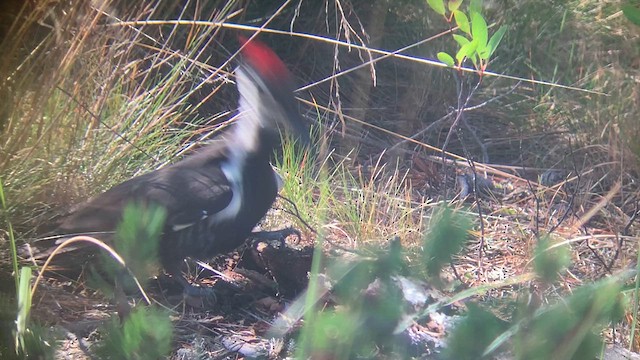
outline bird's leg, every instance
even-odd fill
[[[286,238],[292,235],[296,235],[298,242],[301,238],[301,234],[300,231],[292,227],[287,227],[282,229],[273,231],[260,231],[251,233],[250,237],[253,241],[268,240],[276,240],[280,241],[283,246]]]

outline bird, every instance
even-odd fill
[[[166,211],[166,218],[159,244],[159,260],[165,271],[183,285],[186,293],[198,292],[182,275],[181,266],[185,258],[204,260],[232,251],[242,245],[252,234],[254,228],[272,206],[277,196],[281,180],[270,163],[270,158],[280,144],[283,131],[289,133],[305,146],[309,144],[309,133],[299,112],[294,94],[295,86],[293,76],[281,59],[267,46],[258,40],[239,37],[241,48],[241,61],[235,72],[239,99],[237,122],[223,141],[209,145],[173,164],[127,180],[92,198],[71,211],[50,234],[59,235],[46,241],[32,243],[26,251],[31,259],[41,261],[51,253],[53,248],[73,235],[113,232],[121,221],[125,207],[132,202],[157,205]],[[294,229],[286,228],[281,235],[286,236],[295,233]],[[77,250],[80,245],[64,253],[67,257]]]

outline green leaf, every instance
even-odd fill
[[[478,52],[474,52],[471,56],[469,56],[475,68],[478,69],[479,61],[478,62],[479,57],[477,53]]]
[[[444,0],[427,0],[428,5],[437,13],[444,16],[445,15],[445,11]]]
[[[490,39],[486,48],[484,52],[479,52],[480,57],[485,60],[490,59],[493,54],[497,48],[504,35],[506,31],[506,26],[502,25],[495,34],[492,35],[491,39]]]
[[[477,42],[477,51],[480,52],[486,48],[488,40],[488,28],[486,23],[482,15],[478,12],[471,12],[471,21],[472,33],[474,42]]]
[[[630,4],[627,4],[622,6],[622,11],[625,17],[634,24],[638,26],[640,26],[640,9]]]
[[[456,59],[458,62],[458,64],[461,64],[465,57],[469,58],[473,57],[476,53],[477,46],[477,42],[475,40],[473,41],[468,43],[461,47],[457,54],[456,55]]]
[[[471,35],[470,24],[468,18],[463,12],[457,10],[453,12],[457,26],[461,29],[460,30],[467,34]]]
[[[466,56],[465,53],[466,50],[462,50],[464,49],[462,47],[456,54],[456,60],[459,66],[460,65],[461,65]]]
[[[482,0],[471,0],[469,7],[469,13],[474,13],[472,12],[481,13],[482,11]]]
[[[25,347],[25,337],[28,331],[27,327],[29,315],[31,307],[31,300],[30,283],[32,275],[32,269],[26,266],[21,268],[19,279],[19,287],[17,295],[18,307],[17,317],[15,322],[16,324],[15,345],[17,353],[27,353],[27,349]]]
[[[455,62],[453,58],[447,53],[443,52],[439,52],[437,55],[438,60],[445,64],[449,66],[454,66]]]
[[[461,47],[470,43],[471,41],[465,37],[460,35],[454,34],[453,35],[454,40],[459,44],[460,48]]]
[[[448,7],[451,12],[453,12],[457,11],[462,3],[463,0],[450,0],[448,4]]]

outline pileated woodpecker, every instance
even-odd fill
[[[188,284],[180,274],[181,262],[187,257],[203,259],[231,251],[245,242],[255,226],[268,211],[277,196],[279,180],[270,163],[270,157],[281,140],[281,130],[288,129],[304,143],[308,142],[308,133],[298,112],[293,93],[294,83],[291,74],[276,54],[262,43],[240,39],[244,44],[241,63],[235,72],[239,94],[239,118],[230,136],[224,141],[204,148],[200,151],[170,166],[130,179],[91,199],[74,211],[61,222],[55,233],[66,236],[99,232],[113,232],[121,220],[125,205],[133,201],[145,204],[156,204],[165,208],[167,216],[159,248],[160,261],[165,270],[189,289]],[[37,242],[31,245],[31,256],[37,260],[45,258],[63,239],[49,240],[47,245]],[[72,255],[73,250],[63,256]]]

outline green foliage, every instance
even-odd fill
[[[437,55],[438,60],[439,60],[449,66],[454,66],[455,64],[455,62],[453,58],[448,54],[444,52],[438,52]]]
[[[437,13],[444,16],[445,14],[445,10],[444,1],[442,0],[427,0],[428,5]]]
[[[337,296],[349,302],[360,301],[361,297],[359,293],[354,291],[354,289],[362,289],[377,278],[386,278],[394,274],[404,273],[406,266],[405,262],[402,257],[402,249],[400,245],[399,239],[392,239],[389,247],[384,249],[371,252],[371,258],[350,263],[337,262],[330,266],[329,273],[332,278],[340,278],[339,282],[335,284],[333,290]]]
[[[461,35],[455,34],[453,34],[453,37],[460,47],[462,47],[471,43],[467,38]]]
[[[490,59],[492,55],[493,55],[507,30],[506,26],[501,26],[491,37],[487,45],[486,50],[481,53],[480,55],[482,59],[486,60]]]
[[[157,263],[158,259],[159,241],[163,230],[166,217],[166,210],[163,208],[154,204],[146,205],[131,203],[125,207],[123,214],[123,220],[119,225],[116,232],[115,243],[115,249],[125,260],[129,268],[136,277],[141,278],[146,278],[152,275],[153,268]]]
[[[625,297],[620,292],[629,275],[624,274],[606,279],[574,289],[572,295],[559,299],[553,304],[542,307],[540,301],[535,300],[539,294],[527,292],[517,306],[513,316],[507,323],[472,303],[468,303],[468,311],[463,321],[456,325],[447,342],[446,359],[471,359],[490,358],[495,355],[497,350],[509,348],[515,355],[515,359],[595,359],[602,348],[603,340],[600,334],[606,325],[622,321],[627,306]],[[506,303],[505,299],[495,299],[499,302]]]
[[[453,12],[456,23],[460,29],[460,30],[469,35],[471,35],[471,30],[470,23],[467,16],[464,12],[460,11],[455,11],[454,14]],[[454,36],[457,34],[453,34]]]
[[[515,348],[518,359],[595,359],[602,347],[603,339],[599,336],[600,331],[608,324],[620,321],[624,313],[625,304],[620,293],[622,281],[618,278],[612,277],[590,285],[586,285],[574,290],[572,295],[559,301],[555,305],[539,310],[533,318],[523,320],[515,337]]]
[[[21,344],[16,354],[16,359],[55,359],[54,355],[55,347],[51,345],[55,343],[56,340],[61,338],[62,334],[54,332],[47,328],[37,324],[31,323],[28,328],[21,336]],[[11,355],[8,354],[6,359],[12,359]],[[0,355],[4,355],[1,352]]]
[[[12,348],[0,346],[0,357],[9,359],[16,358],[25,358],[46,359],[53,358],[53,353],[54,349],[51,345],[59,334],[55,334],[30,320],[30,315],[32,303],[31,290],[32,270],[28,267],[23,267],[17,277],[19,282],[19,286],[15,301],[12,299],[7,299],[1,298],[0,301],[6,301],[6,306],[12,308],[9,311],[3,304],[0,313],[4,319],[5,312],[11,311],[15,317],[13,323],[14,327],[12,332],[14,344]],[[0,329],[0,337],[2,333],[4,329]]]
[[[534,261],[534,269],[538,277],[545,283],[550,284],[557,280],[560,272],[566,268],[570,263],[571,259],[570,250],[567,245],[554,245],[551,241],[549,236],[540,238],[535,250]]]
[[[468,303],[468,310],[464,319],[456,325],[447,342],[447,347],[443,354],[445,359],[455,359],[466,360],[481,359],[486,357],[481,356],[483,350],[489,346],[499,334],[506,330],[507,326],[505,322],[499,319],[492,313],[483,309],[479,306],[473,303]]]
[[[308,332],[304,334],[309,337],[308,347],[306,350],[307,354],[312,354],[317,357],[322,357],[322,355],[328,355],[347,354],[351,353],[354,345],[354,338],[360,328],[359,320],[354,312],[348,311],[339,312],[329,311],[318,314],[314,321],[313,326],[308,327]]]
[[[466,243],[468,239],[468,233],[471,229],[472,223],[466,216],[456,212],[446,205],[438,209],[431,227],[426,235],[424,239],[424,262],[427,274],[432,281],[439,282],[439,275],[443,267],[452,261],[452,257],[460,251]]]
[[[463,61],[467,58],[470,58],[474,64],[477,64],[477,57],[475,56],[477,51],[478,43],[474,41],[467,41],[466,45],[461,46],[456,54],[456,59],[458,63],[458,66],[461,66]]]
[[[402,256],[402,249],[398,239],[393,239],[388,249],[375,251],[369,256],[349,262],[340,261],[329,266],[330,278],[337,279],[332,292],[341,304],[338,308],[314,314],[306,322],[301,334],[303,347],[299,349],[298,358],[321,357],[347,359],[356,356],[369,357],[377,347],[393,344],[394,331],[405,313],[403,296],[398,286],[398,280],[394,276],[404,271],[405,266]]]
[[[458,66],[461,66],[465,59],[470,59],[476,68],[481,71],[485,71],[489,60],[497,48],[506,31],[506,27],[502,26],[489,38],[489,28],[481,12],[481,1],[471,1],[468,7],[467,13],[459,10],[463,0],[450,0],[447,5],[451,15],[447,15],[443,0],[428,1],[426,2],[435,12],[443,16],[449,24],[453,18],[458,29],[469,37],[457,34],[452,34],[458,45],[455,57]],[[440,61],[450,66],[454,66],[453,57],[444,52],[440,52],[436,55]]]
[[[166,217],[166,210],[159,206],[152,204],[147,205],[134,203],[128,203],[123,212],[123,219],[116,231],[114,242],[114,249],[124,260],[130,274],[140,281],[144,281],[156,273],[158,269],[158,259],[159,243]],[[125,269],[107,254],[102,254],[102,260],[91,279],[93,286],[99,288],[109,298],[112,294],[112,281],[105,281],[100,274],[105,273],[110,279],[118,281],[123,288],[130,290],[136,286],[130,277],[125,275]]]
[[[488,29],[487,24],[482,15],[478,12],[471,12],[470,17],[471,17],[472,31],[472,37],[473,41],[477,43],[477,49],[479,54],[485,50],[488,42]]]
[[[0,176],[0,204],[2,208],[3,213],[2,214],[5,219],[7,226],[7,231],[9,239],[9,243],[11,251],[11,256],[13,269],[16,288],[16,292],[19,290],[18,267],[17,249],[16,244],[14,232],[12,223],[9,218],[9,213],[7,204],[5,196],[3,179]]]
[[[104,338],[98,346],[97,354],[104,359],[117,359],[150,360],[163,358],[168,355],[171,349],[172,333],[172,326],[168,315],[165,311],[150,307],[138,307],[122,322],[115,316],[103,329]]]
[[[28,267],[22,267],[19,277],[19,285],[17,295],[18,310],[17,313],[15,336],[16,341],[15,345],[16,353],[27,353],[24,339],[28,331],[28,321],[31,308],[31,292],[30,283],[32,276],[32,270]]]
[[[464,0],[449,0],[448,5],[448,7],[449,11],[453,13],[456,12],[461,5],[463,1]]]
[[[310,214],[317,213],[319,209],[327,209],[327,196],[315,196],[318,194],[328,194],[331,192],[320,190],[320,187],[329,187],[329,181],[319,181],[320,173],[315,165],[319,162],[317,149],[312,144],[310,149],[301,148],[295,141],[288,139],[283,142],[282,151],[281,156],[276,157],[275,167],[279,169],[279,173],[283,178],[283,187],[280,194],[290,200],[300,212],[301,217],[306,221],[311,221],[311,226],[317,226]],[[304,228],[304,224],[301,223],[298,218],[292,218],[298,228]],[[316,129],[312,128],[310,132],[310,138],[314,140],[317,136]],[[315,144],[313,140],[310,143]]]
[[[31,357],[35,358],[42,357],[50,357],[53,349],[50,346],[43,338],[44,330],[29,321],[32,302],[31,290],[32,270],[30,267],[23,267],[19,269],[16,242],[12,223],[9,218],[9,211],[5,195],[3,182],[0,177],[0,204],[2,208],[2,215],[7,225],[6,230],[8,237],[13,270],[13,277],[15,281],[15,291],[9,291],[10,294],[15,294],[16,301],[7,302],[7,305],[17,305],[17,311],[13,307],[15,318],[14,326],[12,333],[14,342],[13,349],[5,348],[0,347],[0,356],[3,350],[7,352],[14,351],[16,356],[24,358]],[[2,307],[0,311],[3,314],[10,310]],[[5,354],[8,358],[11,355]]]
[[[625,17],[634,24],[638,26],[640,26],[640,8],[638,8],[636,4],[636,6],[630,3],[622,6],[622,11]]]

